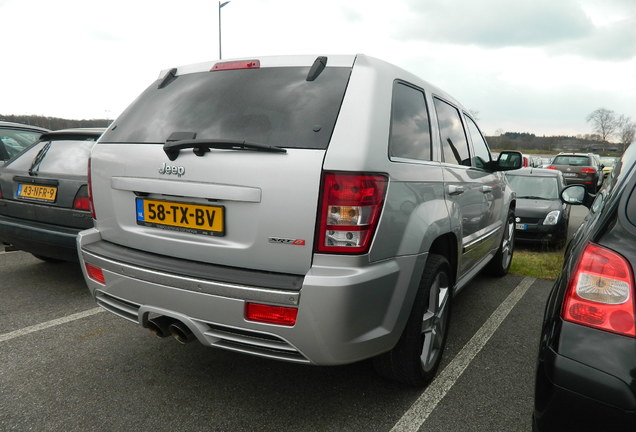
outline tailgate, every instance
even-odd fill
[[[92,157],[92,186],[98,227],[104,240],[143,251],[196,261],[229,266],[304,275],[311,264],[322,163],[325,150],[307,149],[288,149],[287,153],[266,153],[251,151],[214,149],[199,157],[190,150],[182,150],[180,156],[173,163],[167,158],[162,145],[101,144],[95,147]]]

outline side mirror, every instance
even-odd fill
[[[576,184],[577,185],[571,185],[564,188],[561,193],[561,201],[567,204],[574,205],[583,205],[590,208],[594,200],[595,196],[588,193],[585,186]]]
[[[506,171],[515,170],[521,168],[523,164],[523,157],[521,153],[516,151],[504,151],[500,153],[498,158],[495,164],[494,163],[493,171]]]

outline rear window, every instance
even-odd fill
[[[591,164],[590,158],[586,156],[562,155],[563,156],[556,156],[552,164],[555,165],[583,166],[590,166]]]
[[[186,132],[196,134],[196,139],[218,139],[241,140],[280,147],[322,149],[327,148],[343,98],[351,69],[328,67],[313,81],[306,81],[310,67],[287,67],[193,73],[179,76],[162,88],[158,88],[160,80],[154,83],[128,108],[105,134],[100,143],[164,143],[174,132]]]
[[[87,176],[87,165],[90,152],[96,141],[97,137],[92,137],[84,140],[65,140],[43,141],[37,143],[7,165],[12,169],[27,172],[31,169],[41,175],[54,175],[61,174],[73,176]]]

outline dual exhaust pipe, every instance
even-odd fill
[[[186,344],[193,341],[197,338],[196,337],[189,327],[177,319],[166,316],[160,316],[148,320],[146,326],[152,334],[160,338],[163,338],[169,336],[173,336],[179,343]]]

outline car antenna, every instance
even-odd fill
[[[318,56],[315,60],[309,71],[307,76],[306,81],[314,81],[322,72],[326,66],[327,60],[327,56]]]

